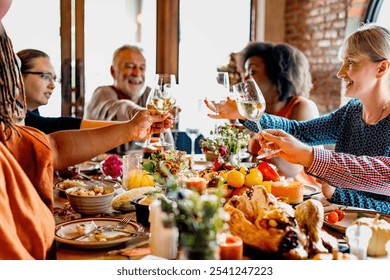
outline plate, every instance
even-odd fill
[[[66,186],[67,182],[70,182],[72,185],[72,182],[76,183],[78,183],[74,181],[79,181],[83,183],[88,186],[92,186],[98,184],[106,185],[107,186],[111,186],[115,189],[117,189],[122,186],[119,183],[115,181],[103,179],[95,179],[92,181],[84,179],[75,178],[71,179],[68,179],[60,181],[54,184],[54,188],[60,191],[61,192],[65,193],[66,189],[67,189]],[[76,186],[78,185],[73,185]]]
[[[378,212],[371,210],[363,210],[355,209],[357,210],[350,209],[346,209],[342,211],[345,213],[345,218],[340,221],[336,223],[330,223],[327,219],[327,214],[333,210],[328,211],[325,213],[324,222],[325,225],[338,231],[342,233],[345,233],[346,228],[358,219],[358,218],[363,217],[374,218]],[[379,213],[381,218],[385,219],[386,221],[390,223],[390,215],[387,214]]]
[[[100,169],[100,167],[99,163],[92,161],[87,161],[82,163],[81,163],[77,165],[80,169],[80,172],[91,172],[96,171]]]
[[[322,192],[321,188],[315,185],[308,184],[304,184],[304,188],[303,192],[304,196],[304,199],[308,199],[315,195],[316,195]]]
[[[59,242],[71,245],[77,247],[82,248],[93,249],[108,248],[116,246],[137,237],[136,235],[127,235],[123,233],[119,232],[112,231],[104,232],[104,236],[115,239],[104,241],[97,241],[93,235],[76,241],[71,239],[80,235],[76,229],[77,225],[90,223],[94,222],[97,226],[101,226],[114,225],[120,222],[122,219],[112,218],[87,218],[83,219],[69,221],[58,224],[55,228],[55,240]],[[124,229],[129,230],[143,231],[143,227],[139,224],[131,221],[126,226]]]

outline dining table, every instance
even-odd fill
[[[59,260],[135,260],[155,258],[150,252],[150,248],[149,239],[141,236],[137,236],[125,242],[104,248],[93,248],[80,246],[76,246],[62,242],[56,241],[55,259]],[[54,216],[57,226],[69,221],[76,221],[87,218],[93,219],[96,218],[104,218],[115,219],[119,221],[127,214],[132,215],[132,222],[137,223],[135,211],[125,212],[118,211],[111,208],[106,213],[94,216],[83,216],[73,211],[65,194],[54,187]],[[345,239],[345,234],[341,231],[333,227],[328,224],[324,224],[323,229],[330,234],[337,238],[341,246],[348,249],[347,243]],[[317,193],[309,198],[315,199],[320,201],[324,207],[325,213],[341,207],[340,205],[332,204],[321,193]],[[196,156],[192,163],[192,168],[200,170],[206,166],[213,164],[206,161],[203,154]],[[89,174],[93,178],[100,178],[101,174],[98,172]],[[251,259],[250,254],[246,255],[244,250],[244,259]],[[143,231],[148,232],[149,228],[142,226]],[[56,176],[55,180],[59,180]],[[180,249],[178,255],[180,255]]]

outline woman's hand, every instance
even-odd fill
[[[154,112],[149,110],[142,110],[137,112],[134,116],[129,122],[131,128],[130,129],[133,133],[133,139],[143,140],[147,138],[152,134],[156,133],[165,132],[169,128],[171,128],[173,124],[173,120],[172,115],[168,113],[163,115],[159,114],[154,114]]]
[[[216,108],[212,105],[210,103],[207,99],[207,97],[204,101],[205,105],[212,111],[215,113],[213,114],[207,114],[210,118],[217,119],[232,119],[230,120],[240,119],[245,120],[245,118],[239,113],[236,102],[235,100],[229,97],[228,96],[226,101],[222,101],[218,104],[218,108]]]
[[[281,149],[281,151],[272,156],[279,156],[292,163],[299,164],[307,168],[311,166],[313,159],[313,148],[301,142],[291,135],[281,130],[268,129],[262,130],[259,134],[259,142],[262,147],[265,147],[267,142],[272,142]]]

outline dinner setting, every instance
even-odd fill
[[[32,48],[19,49],[16,33],[8,31],[7,17],[16,1],[0,0],[0,86],[1,94],[0,177],[1,223],[0,260],[119,260],[134,264],[155,260],[174,264],[179,261],[218,261],[218,265],[251,264],[266,261],[295,261],[323,263],[332,260],[381,262],[390,260],[390,35],[389,29],[375,22],[362,24],[338,40],[338,65],[333,74],[339,84],[340,103],[325,110],[314,96],[319,82],[311,72],[315,63],[307,57],[309,53],[290,43],[251,39],[223,58],[223,64],[214,61],[211,69],[205,68],[202,74],[177,59],[173,65],[163,58],[169,67],[157,66],[147,78],[150,55],[142,45],[125,43],[115,46],[108,63],[111,82],[100,83],[88,94],[77,87],[84,83],[84,73],[72,78],[61,60],[61,71],[56,71],[55,61],[45,51]],[[39,109],[56,105],[61,111],[61,116],[47,116]],[[61,105],[48,103],[56,87],[60,88]],[[75,8],[66,6],[67,1],[61,1],[61,12]],[[77,71],[85,71],[83,62],[76,65]],[[166,48],[156,51],[158,62]],[[192,75],[181,74],[177,67],[185,69]],[[176,7],[173,14],[178,16],[180,8]],[[167,44],[159,38],[158,46]]]

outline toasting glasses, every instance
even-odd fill
[[[175,75],[171,74],[156,74],[154,85],[152,90],[151,95],[150,105],[154,107],[155,110],[161,114],[165,114],[169,112],[175,106],[176,102],[176,80]],[[159,146],[172,146],[173,144],[166,142],[164,137],[164,133],[160,133],[160,139],[158,143],[154,143],[154,145]]]
[[[233,92],[236,99],[238,109],[241,115],[252,121],[256,123],[259,132],[262,130],[260,123],[260,119],[264,113],[266,106],[265,100],[263,95],[260,89],[254,80],[250,78],[233,86]],[[266,147],[262,147],[262,153],[257,156],[258,159],[264,158],[274,154],[280,151],[280,149],[275,149],[273,143],[269,142]]]

